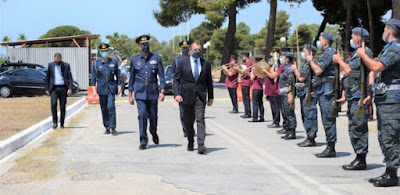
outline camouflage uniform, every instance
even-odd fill
[[[333,95],[327,94],[333,91],[333,83],[327,81],[327,77],[334,76],[334,65],[332,59],[333,55],[335,54],[335,50],[330,47],[326,47],[328,48],[323,49],[317,65],[323,70],[322,74],[318,76],[322,82],[316,88],[314,93],[319,104],[321,111],[322,120],[325,132],[327,142],[336,142],[337,137],[336,128],[336,118],[332,117],[331,118],[331,114],[333,109],[332,103],[335,98]]]
[[[382,62],[386,67],[386,68],[378,79],[382,83],[386,84],[387,91],[382,93],[375,91],[375,103],[377,108],[379,141],[384,155],[387,167],[398,169],[400,165],[400,112],[399,114],[400,106],[400,40],[396,40],[388,43],[381,52],[378,57],[378,61]]]
[[[368,153],[368,127],[369,105],[365,105],[365,114],[363,118],[359,118],[355,117],[356,112],[358,108],[358,102],[360,99],[360,91],[359,89],[352,94],[352,89],[354,89],[360,85],[360,79],[359,74],[356,78],[349,75],[344,80],[344,87],[347,93],[348,109],[347,115],[349,120],[348,124],[349,132],[350,139],[355,153],[358,154],[364,154]],[[357,49],[352,53],[351,57],[347,63],[350,67],[352,71],[359,71],[361,66],[361,60],[356,54]],[[368,56],[372,57],[372,51],[367,47],[366,52]],[[365,77],[368,77],[368,71],[365,71]]]
[[[309,107],[305,107],[304,105],[306,98],[305,99],[307,92],[308,94],[308,88],[303,88],[305,89],[299,89],[296,95],[300,98],[302,114],[303,121],[303,125],[309,139],[313,140],[316,138],[318,129],[317,112],[317,98],[313,95],[312,94],[311,101],[311,106]],[[311,74],[313,73],[309,73],[309,69],[310,63],[306,61],[303,65],[301,69],[299,71],[301,75],[301,77],[306,77],[306,75]],[[303,82],[307,82],[307,79],[306,81]]]

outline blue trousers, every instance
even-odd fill
[[[157,135],[157,130],[158,114],[157,116],[158,108],[158,100],[136,100],[137,104],[138,116],[139,126],[140,140],[140,144],[143,145],[147,145],[148,141],[147,130],[147,123],[149,119],[150,121],[150,132],[153,136]]]
[[[115,102],[115,94],[108,93],[110,94],[106,95],[99,95],[100,105],[102,113],[103,123],[104,127],[107,129],[115,129],[116,127],[116,121]]]

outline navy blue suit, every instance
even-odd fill
[[[147,145],[148,141],[147,130],[147,122],[150,118],[150,132],[153,136],[157,136],[157,122],[158,118],[157,114],[158,110],[158,106],[159,90],[165,88],[165,80],[164,71],[161,58],[158,54],[149,53],[147,60],[140,54],[132,58],[131,59],[131,66],[129,84],[129,90],[130,92],[134,91],[134,97],[137,103],[139,125],[140,139],[140,145]],[[158,84],[158,78],[160,81],[160,87]]]
[[[115,100],[115,96],[118,92],[118,86],[121,82],[120,75],[120,71],[118,67],[118,64],[116,60],[109,59],[108,61],[104,62],[102,60],[98,60],[92,65],[91,76],[91,86],[96,86],[97,82],[97,92],[99,96],[101,111],[102,111],[103,123],[104,126],[107,130],[116,128],[116,123]]]

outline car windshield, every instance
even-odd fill
[[[171,67],[167,67],[166,74],[168,76],[172,76],[172,68]]]

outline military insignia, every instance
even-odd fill
[[[101,49],[106,49],[107,48],[105,44],[104,43],[101,47],[103,48]]]
[[[102,67],[103,66],[99,66],[100,70]]]
[[[147,41],[147,37],[146,36],[142,36],[141,41]]]
[[[114,64],[110,64],[109,67],[115,67],[115,65]]]
[[[152,73],[154,74],[155,73],[155,69],[152,69]]]
[[[182,45],[184,46],[188,46],[188,45],[187,41],[184,41]]]
[[[141,61],[139,61],[138,60],[137,65],[141,65]]]
[[[151,63],[149,64],[157,64],[157,61],[153,60],[149,62]]]

